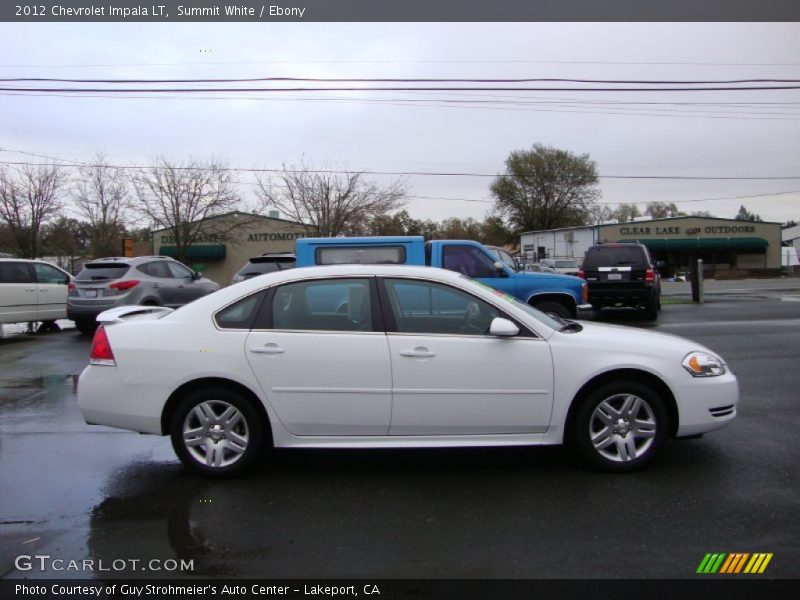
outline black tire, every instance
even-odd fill
[[[237,392],[224,388],[209,388],[192,392],[180,402],[172,416],[170,424],[170,435],[174,450],[186,469],[209,478],[228,478],[242,475],[252,468],[262,452],[266,435],[264,422],[255,407]],[[231,406],[238,412],[239,418],[230,426],[224,424],[222,417]],[[198,431],[195,435],[189,437],[191,441],[200,442],[193,445],[187,444],[184,434],[185,429]],[[209,419],[204,425],[199,418],[196,407]],[[205,409],[210,409],[215,418],[209,418],[209,413]]]
[[[614,472],[626,472],[641,468],[654,458],[663,444],[669,428],[669,417],[663,400],[651,387],[635,381],[621,380],[602,385],[588,395],[580,406],[573,422],[572,441],[584,460],[594,467],[602,470]],[[633,411],[624,412],[625,402],[629,396],[640,400],[638,411],[632,406]],[[609,440],[605,448],[597,449],[592,441],[609,428],[608,436],[603,436],[602,440]],[[638,422],[638,429],[626,430],[629,424]],[[615,415],[609,408],[622,409]],[[611,417],[606,424],[605,417]],[[604,407],[595,411],[605,403]]]
[[[93,335],[97,328],[99,324],[94,320],[75,320],[75,324],[77,329],[81,334],[88,335]]]
[[[556,301],[549,300],[531,304],[533,307],[547,314],[551,314],[559,317],[568,319],[573,317],[572,311],[570,311],[568,307],[561,303]]]
[[[659,304],[659,300],[658,296],[653,296],[646,304],[644,310],[646,320],[656,320],[658,316]]]

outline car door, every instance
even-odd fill
[[[500,338],[486,334],[494,317],[510,318],[494,305],[454,287],[428,281],[403,278],[388,278],[381,281],[392,370],[393,394],[390,435],[439,435],[531,433],[544,432],[549,425],[553,398],[553,369],[550,348],[546,341],[526,331],[514,338]]]
[[[265,301],[257,323],[247,338],[245,348],[247,359],[261,387],[284,426],[293,434],[303,436],[366,436],[385,435],[389,427],[391,408],[391,373],[387,341],[376,305],[375,278],[329,278],[287,283],[272,290]]]
[[[33,271],[29,263],[22,261],[0,261],[0,322],[11,323],[33,321],[37,320],[36,311],[37,295]]]
[[[35,262],[33,266],[36,278],[37,298],[37,320],[48,321],[66,318],[66,304],[68,291],[69,277],[66,273],[49,264]]]
[[[150,286],[152,293],[156,298],[159,304],[169,307],[176,307],[182,304],[179,300],[179,288],[180,280],[174,279],[172,272],[168,266],[168,261],[162,260],[156,260],[139,266],[138,269],[149,276],[149,280],[146,281]]]
[[[170,261],[165,264],[167,264],[177,285],[176,290],[176,294],[177,302],[182,305],[190,302],[206,294],[208,291],[201,280],[195,278],[193,272],[183,265],[177,262]]]
[[[479,247],[471,245],[447,244],[442,247],[442,262],[443,268],[457,272],[512,295],[516,295],[516,280],[503,265],[499,270],[494,266],[498,259],[489,255]]]

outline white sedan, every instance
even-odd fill
[[[263,275],[229,287],[176,310],[154,307],[121,307],[100,315],[89,364],[80,376],[77,401],[87,422],[171,437],[175,452],[187,468],[208,476],[232,476],[249,469],[265,448],[380,448],[573,444],[590,463],[605,470],[626,471],[642,466],[654,457],[666,438],[694,436],[727,425],[735,418],[739,384],[719,355],[688,339],[630,328],[554,319],[506,295],[453,272],[426,267],[350,265],[295,269]]]

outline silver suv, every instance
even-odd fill
[[[97,328],[96,316],[103,311],[125,305],[141,305],[175,307],[181,306],[219,289],[218,284],[191,270],[176,260],[161,256],[143,256],[132,258],[114,257],[99,259],[86,263],[76,277],[67,297],[67,317],[75,322],[77,328],[84,333],[91,333]]]

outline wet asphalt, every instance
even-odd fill
[[[246,479],[215,483],[186,474],[175,459],[168,439],[85,425],[76,406],[75,380],[87,360],[90,340],[71,329],[39,335],[12,334],[0,340],[0,577],[86,577],[90,572],[15,569],[16,556],[44,554],[63,559],[192,559],[192,572],[172,573],[126,569],[101,575],[156,578],[160,576],[432,578],[531,578],[546,577],[691,578],[706,552],[774,552],[767,574],[774,577],[800,577],[800,477],[798,473],[800,417],[800,301],[768,294],[760,296],[717,298],[705,305],[667,304],[655,326],[626,311],[601,313],[595,320],[655,329],[692,338],[721,353],[740,379],[742,403],[737,421],[698,440],[672,442],[647,470],[629,475],[611,475],[588,470],[561,448],[453,449],[397,451],[281,451]]]

